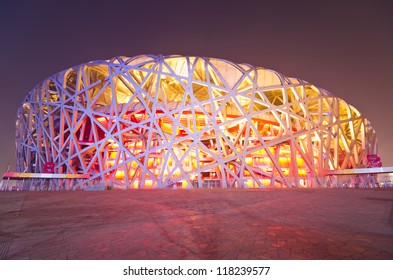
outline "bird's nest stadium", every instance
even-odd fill
[[[38,84],[25,98],[17,112],[16,129],[17,172],[43,173],[46,163],[53,163],[53,172],[59,174],[89,174],[88,183],[101,182],[112,182],[117,188],[166,188],[174,186],[181,188],[204,187],[239,188],[309,187],[323,185],[322,178],[325,171],[367,167],[367,155],[378,153],[376,134],[369,122],[358,110],[343,100],[301,79],[287,77],[273,70],[246,64],[237,64],[222,59],[186,56],[141,55],[134,57],[118,57],[108,60],[98,60],[72,67],[54,75]]]

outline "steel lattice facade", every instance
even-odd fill
[[[111,182],[122,188],[147,188],[212,186],[223,187],[287,187],[322,186],[322,173],[326,170],[365,167],[367,154],[376,154],[377,144],[375,132],[365,117],[349,104],[326,91],[300,79],[290,78],[271,70],[244,64],[237,64],[220,59],[182,56],[160,56],[145,55],[130,58],[120,57],[104,61],[95,61],[70,68],[52,76],[39,84],[29,93],[18,110],[16,124],[17,172],[42,172],[46,162],[55,163],[55,173],[75,174],[79,173],[90,174],[90,184],[99,181]]]

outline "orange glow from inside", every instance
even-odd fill
[[[197,162],[196,157],[199,156],[199,163],[200,167],[211,164],[212,160],[208,153],[200,152],[198,156],[194,152],[190,152],[187,157],[182,158],[185,151],[177,147],[172,154],[168,153],[162,154],[163,151],[153,155],[145,161],[145,159],[141,159],[141,163],[134,161],[127,165],[126,171],[122,167],[107,174],[117,180],[124,180],[126,173],[131,181],[131,188],[139,188],[141,176],[141,172],[139,172],[140,164],[145,164],[147,168],[156,178],[166,178],[170,173],[174,181],[179,177],[183,176],[185,172],[190,172],[189,180],[194,180],[201,176],[205,179],[215,179],[222,180],[220,170],[211,170],[208,176],[194,173],[193,170],[197,169]],[[297,170],[297,176],[304,178],[308,177],[304,160],[297,153],[295,159],[291,159],[291,150],[289,145],[284,144],[279,147],[267,147],[268,150],[262,149],[254,152],[245,158],[245,164],[253,168],[253,174],[246,168],[243,173],[244,181],[243,185],[249,188],[270,187],[282,187],[286,184],[276,182],[272,185],[270,179],[265,177],[273,172],[278,176],[282,174],[287,177],[295,176],[290,170]],[[131,140],[128,142],[124,142],[124,146],[135,155],[142,153],[147,144],[142,141],[144,140],[136,139],[131,133],[124,138]],[[110,168],[128,159],[120,159],[117,154],[118,146],[115,141],[108,146],[106,165]],[[165,119],[160,119],[159,124],[166,133],[174,134],[172,124]],[[274,135],[279,128],[273,124],[265,124],[260,126],[260,129],[266,130],[266,135]],[[209,148],[216,148],[215,137],[208,135],[204,143]],[[124,118],[130,118],[134,121],[143,120],[145,114],[134,114],[130,117],[125,114]],[[146,178],[144,184],[144,188],[149,188],[156,187],[154,181],[150,178]],[[197,116],[197,123],[198,125],[197,130],[202,128],[206,125],[203,120],[203,116]],[[188,184],[186,180],[182,180],[177,183],[176,188],[187,188]],[[97,120],[105,126],[108,126],[108,119],[103,117],[97,117]],[[183,173],[180,168],[173,169],[181,158]],[[252,139],[250,145],[258,145],[258,140]],[[236,173],[236,167],[232,165],[227,166]],[[232,128],[234,135],[240,126]],[[156,144],[152,140],[151,147]],[[282,173],[278,172],[277,168],[281,169]],[[177,130],[175,133],[180,135]]]

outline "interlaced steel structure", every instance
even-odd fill
[[[377,145],[375,132],[365,117],[349,104],[326,91],[300,79],[287,77],[275,71],[245,64],[237,64],[221,59],[199,57],[142,55],[130,58],[118,57],[103,61],[95,61],[70,68],[52,76],[39,84],[29,93],[18,110],[16,124],[17,172],[42,172],[45,164],[53,161],[55,173],[90,174],[90,184],[99,181],[111,182],[122,188],[203,187],[306,187],[322,185],[322,176],[325,170],[354,168],[367,166],[367,154],[376,154]]]

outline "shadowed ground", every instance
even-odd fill
[[[393,259],[393,189],[285,189],[263,190],[207,189],[185,190],[144,190],[85,192],[0,192],[0,259]]]

